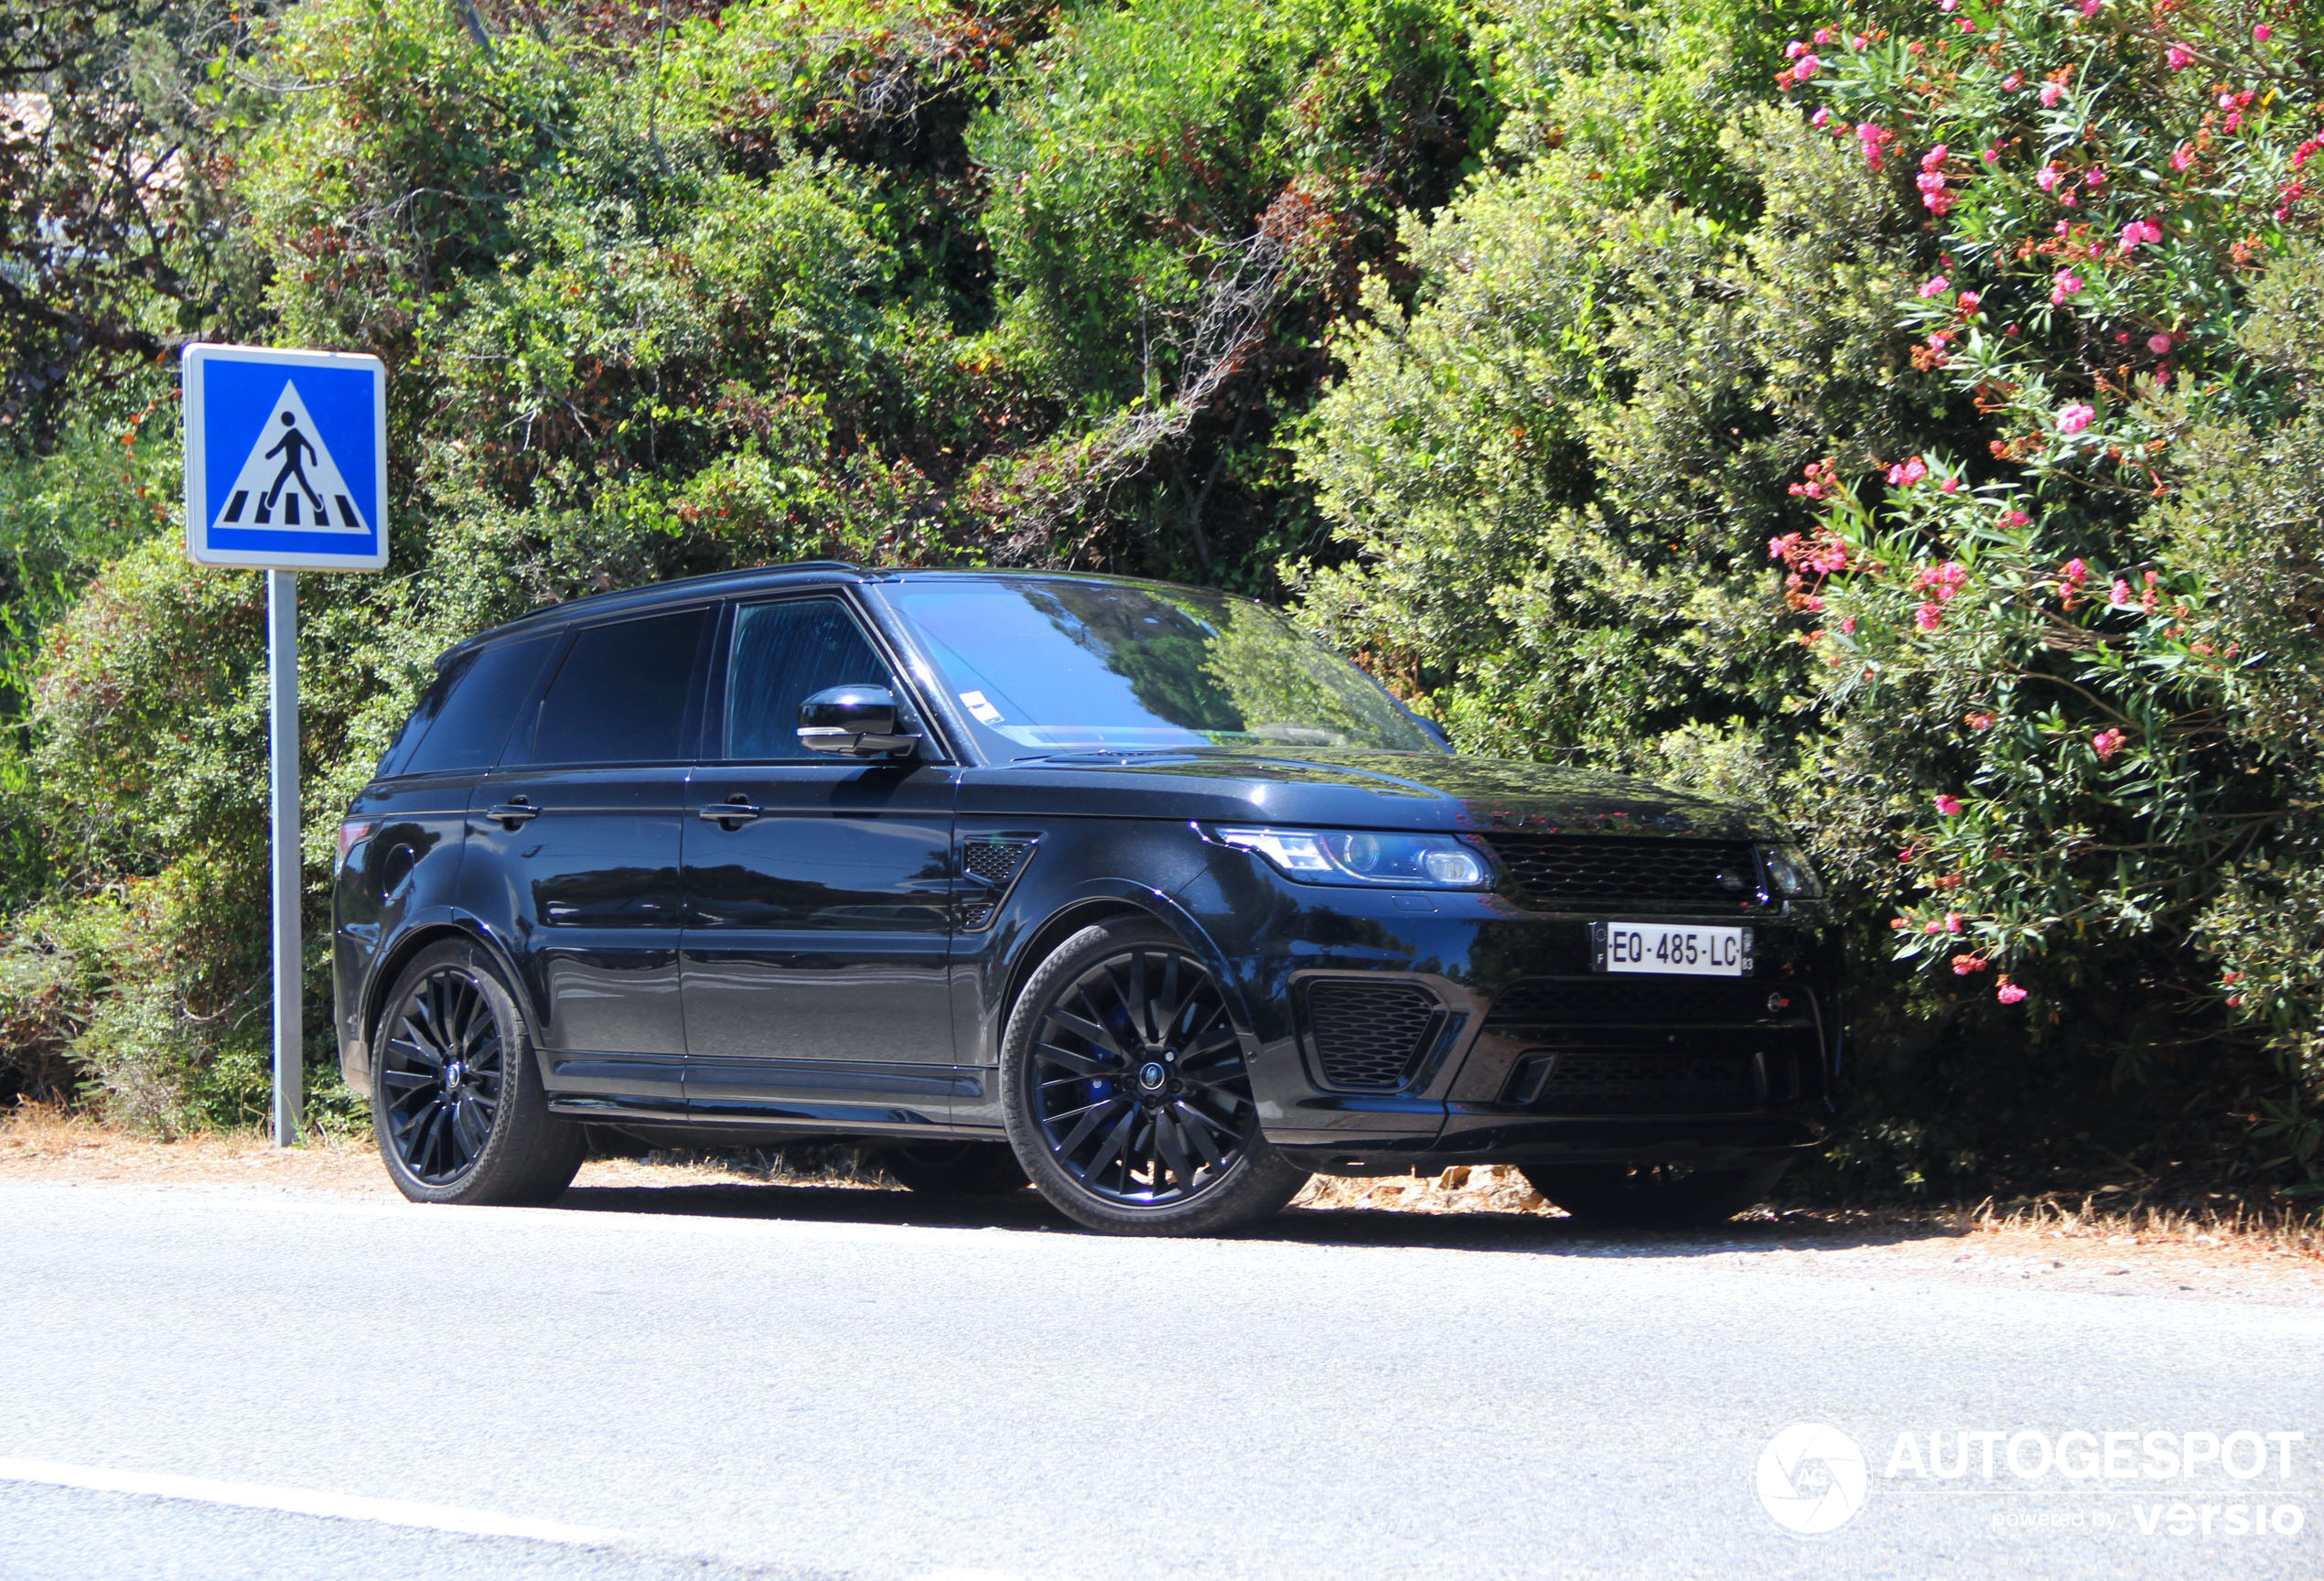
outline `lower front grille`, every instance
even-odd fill
[[[1308,1041],[1324,1086],[1350,1092],[1393,1092],[1409,1083],[1436,1038],[1445,1016],[1435,996],[1416,984],[1329,979],[1309,983],[1304,995]]]
[[[1511,1098],[1536,1113],[1570,1114],[1629,1114],[1732,1113],[1763,1104],[1766,1083],[1759,1060],[1748,1052],[1675,1052],[1586,1049],[1532,1055],[1520,1060],[1512,1072]]]
[[[1762,980],[1598,974],[1590,976],[1533,977],[1511,982],[1495,995],[1487,1015],[1488,1025],[1537,1027],[1743,1025],[1812,1015],[1813,1006],[1808,991],[1791,983]]]

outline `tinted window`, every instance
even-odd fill
[[[399,761],[391,752],[396,773],[422,773],[487,769],[496,763],[518,711],[528,698],[554,639],[546,635],[522,641],[501,644],[464,654],[437,679],[405,729],[410,753]]]
[[[893,684],[890,674],[847,609],[836,599],[817,598],[747,607],[737,611],[728,659],[726,735],[727,758],[737,760],[802,760],[821,757],[801,744],[796,734],[800,704],[812,694],[844,683]]]
[[[681,757],[688,694],[698,642],[709,612],[694,611],[586,629],[577,633],[543,701],[530,760],[536,763],[613,763],[670,761]]]

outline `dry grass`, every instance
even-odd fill
[[[1797,1268],[2039,1279],[2066,1287],[2170,1294],[2189,1291],[2324,1302],[2324,1223],[2309,1214],[2224,1202],[2210,1205],[2130,1203],[2109,1207],[2107,1193],[1949,1206],[1870,1209],[1763,1207],[1715,1231],[1634,1237],[1642,1252],[1710,1241],[1725,1253]],[[120,1133],[83,1116],[25,1104],[0,1115],[0,1180],[158,1188],[240,1188],[280,1194],[395,1199],[369,1139],[320,1138],[296,1149],[275,1149],[262,1134],[242,1131],[194,1135],[169,1141]],[[658,1153],[643,1160],[592,1159],[578,1177],[576,1198],[631,1210],[752,1211],[889,1221],[925,1220],[941,1206],[928,1199],[898,1200],[894,1184],[859,1148],[797,1146],[740,1154]],[[1511,1167],[1458,1167],[1433,1177],[1355,1179],[1318,1177],[1301,1193],[1286,1231],[1465,1245],[1479,1236],[1551,1246],[1599,1241],[1569,1223]],[[850,1210],[833,1191],[877,1193],[880,1203]],[[1392,1215],[1426,1216],[1431,1227],[1398,1231]],[[1031,1199],[1004,1217],[1045,1220]],[[759,1209],[746,1206],[755,1186],[777,1188]]]

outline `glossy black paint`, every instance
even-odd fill
[[[368,1092],[373,1028],[399,965],[429,940],[456,930],[490,944],[538,1028],[544,1079],[557,1110],[667,1137],[1000,1135],[997,1055],[1016,994],[1039,961],[1080,927],[1110,915],[1142,913],[1166,921],[1210,967],[1241,1027],[1267,1137],[1305,1166],[1342,1173],[1401,1172],[1473,1161],[1729,1160],[1812,1143],[1834,1107],[1841,1075],[1838,961],[1820,904],[1773,900],[1760,887],[1712,909],[1665,914],[1627,904],[1564,913],[1529,910],[1500,892],[1351,888],[1291,882],[1258,856],[1205,837],[1214,823],[1774,843],[1782,832],[1753,812],[1607,775],[1426,754],[1295,747],[1082,753],[984,762],[882,595],[894,578],[823,565],[705,578],[556,607],[477,640],[502,641],[694,605],[715,610],[685,722],[685,761],[606,767],[510,764],[467,775],[382,776],[347,815],[370,826],[335,885],[334,955],[341,1052],[350,1081]],[[727,762],[719,727],[725,638],[737,605],[792,595],[844,597],[892,672],[859,681],[893,686],[923,737],[908,758]],[[1512,1006],[1594,992],[1588,926],[1605,916],[1747,922],[1756,932],[1754,973],[1714,1025],[1695,1006],[1666,1027],[1652,1005],[1613,1024],[1515,1019]],[[1650,1053],[1687,1041],[1715,1049],[1754,1083],[1748,1101],[1701,1113],[1544,1113],[1525,1085],[1561,1049]],[[1342,979],[1416,984],[1435,1000],[1432,1041],[1400,1091],[1333,1091],[1298,1011],[1309,985]],[[983,842],[1026,854],[997,885],[963,869],[963,851]],[[521,797],[534,817],[495,821]]]

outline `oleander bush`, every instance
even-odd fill
[[[1771,803],[1797,822],[1838,887],[1860,973],[1850,1017],[1860,1098],[1811,1191],[2010,1190],[2065,1177],[2297,1190],[2324,1174],[2324,833],[2316,823],[2324,456],[2319,34],[2298,8],[2124,0],[1940,0],[1832,11],[1746,0],[752,0],[549,7],[521,0],[313,0],[296,5],[79,0],[1,27],[0,128],[0,1062],[17,1089],[83,1092],[122,1122],[175,1127],[254,1115],[264,1093],[263,629],[256,577],[188,567],[176,543],[171,349],[188,336],[369,350],[390,362],[395,561],[382,576],[303,579],[309,920],[320,920],[331,829],[443,646],[547,600],[697,571],[829,554],[878,563],[1067,565],[1192,579],[1281,600],[1479,752],[1609,766]],[[312,930],[310,1049],[329,1094],[320,929]]]

